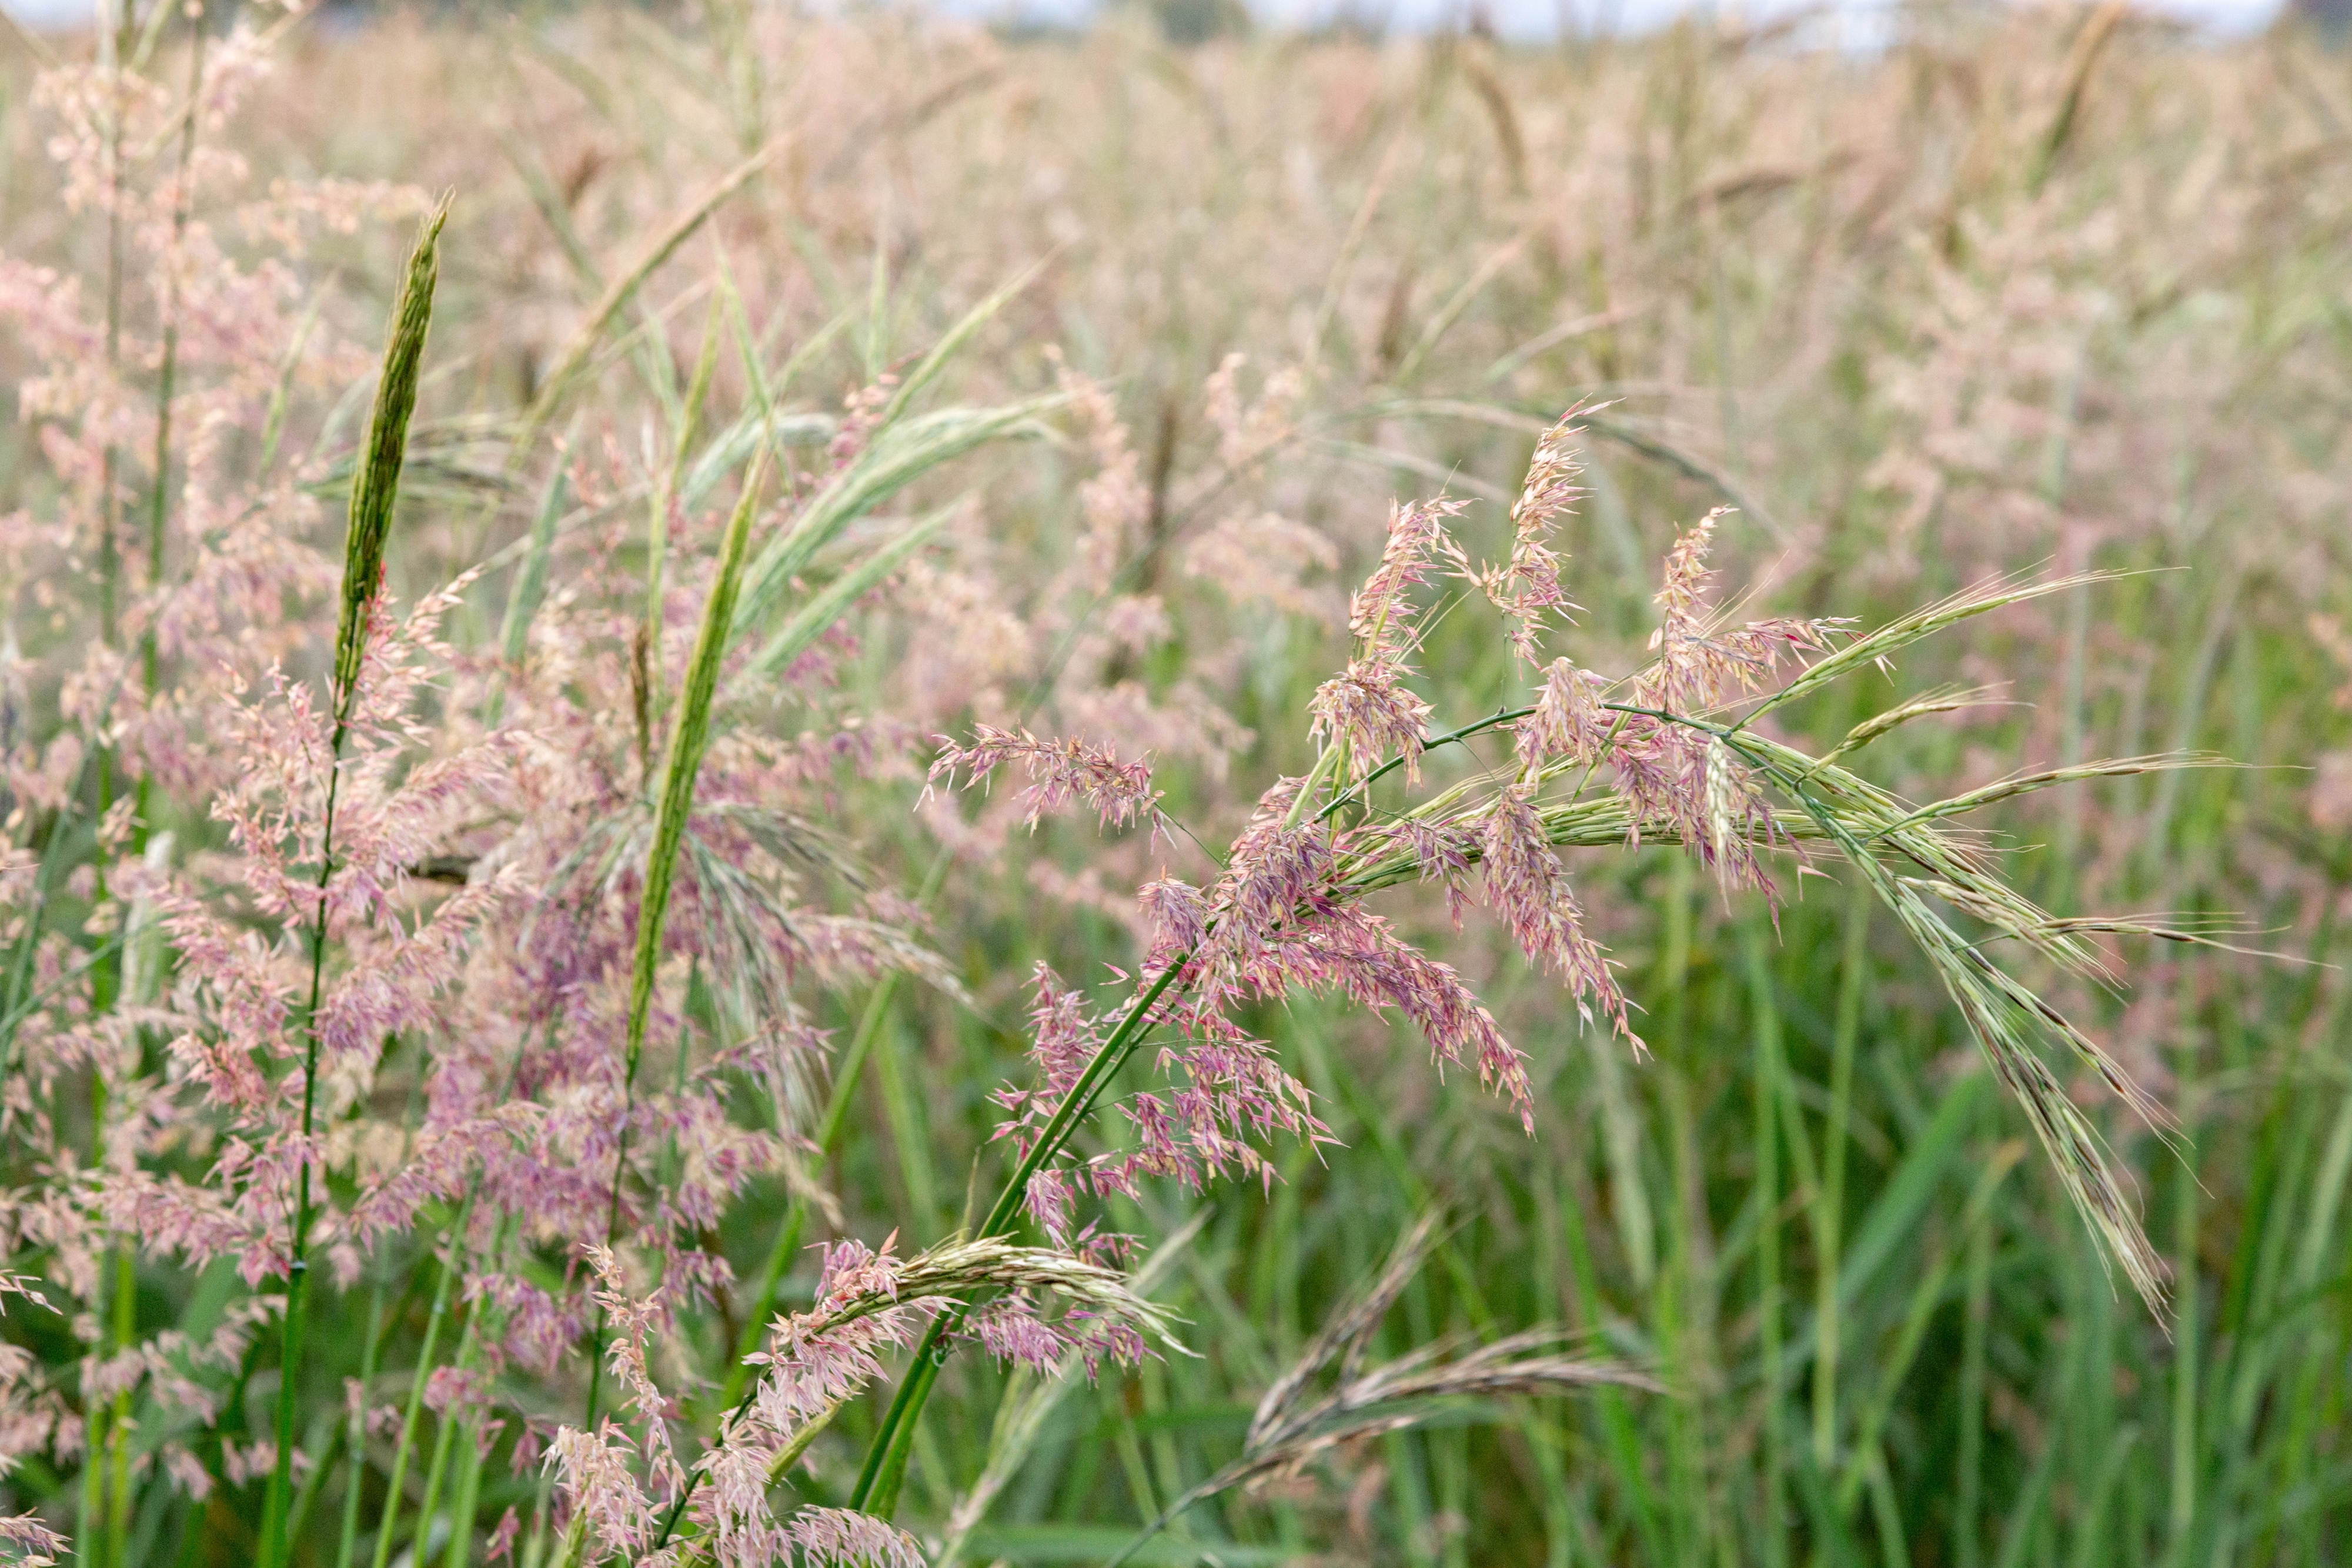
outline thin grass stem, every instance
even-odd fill
[[[407,1398],[387,1480],[387,1490],[377,1530],[371,1568],[387,1568],[410,1458],[436,1349],[447,1312],[457,1273],[457,1253],[468,1228],[475,1193],[469,1189],[451,1226]]]
[[[1832,1042],[1829,1110],[1823,1137],[1821,1186],[1816,1207],[1816,1346],[1813,1374],[1812,1442],[1815,1466],[1826,1474],[1836,1460],[1838,1377],[1842,1336],[1838,1281],[1843,1213],[1844,1179],[1854,1060],[1859,1039],[1870,921],[1874,901],[1865,880],[1853,878],[1849,893]]]
[[[1758,1315],[1761,1365],[1759,1407],[1761,1514],[1759,1522],[1759,1545],[1767,1568],[1778,1568],[1787,1561],[1782,1417],[1783,1354],[1780,1231],[1780,1027],[1761,922],[1752,917],[1741,923],[1741,938],[1753,1012],[1754,1069],[1754,1204],[1757,1210]]]
[[[366,1469],[366,1432],[367,1401],[373,1386],[386,1320],[383,1281],[379,1278],[373,1291],[369,1329],[359,1379],[359,1398],[350,1416],[351,1429],[347,1441],[348,1478],[336,1556],[336,1568],[350,1568],[354,1559]]]
[[[373,609],[379,592],[385,538],[389,533],[438,276],[438,240],[449,209],[446,200],[424,221],[392,319],[366,455],[353,480],[332,688],[333,710],[304,1021],[303,1089],[296,1217],[290,1240],[276,1437],[278,1448],[265,1505],[260,1559],[264,1568],[278,1568],[288,1560],[292,1455],[309,1295],[307,1247],[311,1218],[312,1138],[329,912],[328,888],[334,868],[334,826],[343,753],[355,709]]]

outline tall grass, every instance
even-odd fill
[[[2345,734],[2346,78],[2342,57],[2290,34],[2209,47],[2125,14],[1916,12],[1883,57],[1805,53],[1779,34],[1697,27],[1542,49],[1343,36],[1170,45],[1140,11],[1066,38],[722,7],[702,23],[617,12],[292,31],[257,87],[258,37],[137,10],[37,97],[28,53],[1,65],[0,366],[20,417],[0,430],[0,925],[8,1269],[3,1490],[86,1563],[590,1562],[709,1554],[697,1455],[760,1395],[779,1312],[813,1335],[879,1320],[884,1391],[825,1399],[751,1480],[803,1507],[884,1510],[939,1562],[2332,1563],[2352,1519],[2342,1372],[2352,1351],[2352,1112],[2338,919],[2352,861]],[[1086,1215],[1138,1248],[1057,1262],[989,1096],[1032,1084],[1028,979],[1041,962],[1116,1009],[1148,951],[1129,890],[1163,874],[1208,884],[1265,781],[1373,770],[1306,731],[1391,496],[1450,492],[1470,557],[1502,560],[1530,448],[1580,398],[1584,495],[1559,525],[1578,667],[1635,671],[1651,656],[1655,558],[1717,504],[1725,572],[1764,612],[1853,617],[1853,634],[1771,695],[1707,720],[1811,860],[1773,901],[1718,886],[1654,823],[1633,849],[1604,763],[1557,774],[1544,818],[1648,1049],[1636,1059],[1409,856],[1360,868],[1403,936],[1460,967],[1528,1059],[1530,1137],[1391,1018],[1306,993],[1234,1011],[1310,1092],[1328,1137],[1269,1146],[1262,1179],[1108,1193]],[[1323,796],[1343,828],[1507,776],[1524,677],[1475,590],[1452,583],[1414,645],[1423,771]],[[1150,760],[1161,832],[1024,818],[1017,786],[914,808],[937,739],[980,725],[1083,736]],[[457,189],[404,453],[366,419],[379,324],[404,319],[394,235],[439,187]],[[1069,1341],[1022,1365],[950,1345],[1002,1289],[1169,1334],[1133,1367]],[[384,691],[339,768],[293,767],[314,693],[350,695],[335,576],[375,606]],[[607,1417],[653,1490],[637,1544],[614,1550],[542,1455]],[[1141,1005],[1051,1132],[1087,1156],[1133,1152],[1124,1124],[1076,1113],[1154,1075]],[[337,498],[365,493],[383,565],[345,567]],[[332,914],[286,901],[270,856],[336,877]],[[315,780],[334,777],[350,852],[324,854]],[[656,1487],[652,1427],[676,1436],[679,1479]],[[809,1249],[897,1234],[889,1262]]]

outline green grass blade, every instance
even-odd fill
[[[894,423],[904,413],[914,397],[927,388],[988,321],[1034,280],[1050,261],[1050,256],[1034,262],[985,298],[959,319],[900,382],[884,409],[881,422],[885,426]]]
[[[817,593],[762,647],[747,666],[747,674],[772,676],[783,671],[860,600],[884,581],[970,503],[967,495],[908,525]]]
[[[803,508],[787,532],[765,546],[752,567],[734,634],[745,635],[768,618],[788,584],[841,530],[929,469],[1005,435],[1068,401],[1057,394],[993,409],[948,410],[914,421],[904,417],[909,402],[1036,271],[1034,266],[975,307],[945,335],[892,396],[866,448]],[[758,433],[776,429],[775,401],[798,367],[824,346],[852,319],[845,311],[799,347],[772,386],[742,304],[722,256],[719,287],[754,396]],[[874,301],[869,306],[869,329],[887,280],[877,253]],[[798,653],[777,655],[772,646],[758,666],[770,673]]]
[[[765,545],[748,570],[734,616],[733,635],[748,635],[764,623],[813,558],[852,523],[930,470],[990,443],[1034,431],[1037,419],[1066,405],[1067,397],[1055,393],[982,409],[950,409],[907,419],[879,430],[869,446],[804,506],[790,528]]]
[[[536,513],[526,552],[517,570],[500,625],[499,643],[502,660],[510,666],[520,664],[526,651],[530,624],[543,601],[555,535],[570,492],[566,470],[559,464],[550,474]]]
[[[666,752],[638,917],[625,1036],[626,1079],[633,1082],[641,1053],[679,849],[689,816],[696,779],[708,740],[710,714],[743,568],[751,521],[759,507],[765,455],[755,455],[722,540],[717,575],[706,603]]]
[[[562,350],[526,413],[508,462],[510,468],[527,461],[542,435],[586,381],[598,347],[616,316],[635,298],[639,288],[713,214],[765,167],[778,150],[772,142],[727,172],[643,248],[631,266],[611,281]]]

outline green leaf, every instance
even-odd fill
[[[864,596],[891,575],[908,559],[938,533],[970,500],[967,495],[909,524],[817,593],[772,638],[751,663],[751,672],[771,676],[783,670]]]
[[[1104,1562],[1118,1554],[1132,1533],[1118,1527],[1041,1524],[992,1527],[974,1531],[969,1539],[969,1552],[975,1561],[996,1559],[1013,1563],[1088,1563]],[[1135,1550],[1127,1561],[1135,1564],[1178,1568],[1212,1563],[1236,1568],[1255,1564],[1277,1564],[1297,1561],[1300,1553],[1282,1547],[1242,1545],[1225,1542],[1192,1542],[1162,1536]]]

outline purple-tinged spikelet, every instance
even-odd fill
[[[983,783],[997,768],[1019,763],[1032,782],[1019,798],[1027,825],[1034,829],[1043,817],[1077,800],[1094,808],[1104,825],[1129,826],[1139,820],[1154,820],[1159,794],[1153,789],[1147,760],[1121,763],[1112,750],[1076,740],[1045,741],[1024,730],[1005,730],[983,724],[975,727],[973,741],[968,745],[944,739],[929,775],[934,786],[944,780],[950,789],[961,773],[967,789]]]
[[[1581,433],[1575,422],[1585,410],[1580,405],[1568,411],[1538,441],[1520,492],[1511,507],[1512,545],[1507,561],[1500,567],[1489,566],[1476,575],[1481,588],[1504,616],[1504,632],[1517,657],[1531,668],[1541,664],[1540,644],[1547,620],[1574,609],[1559,581],[1565,559],[1550,544],[1551,527],[1561,515],[1570,514],[1581,493],[1576,438]]]

